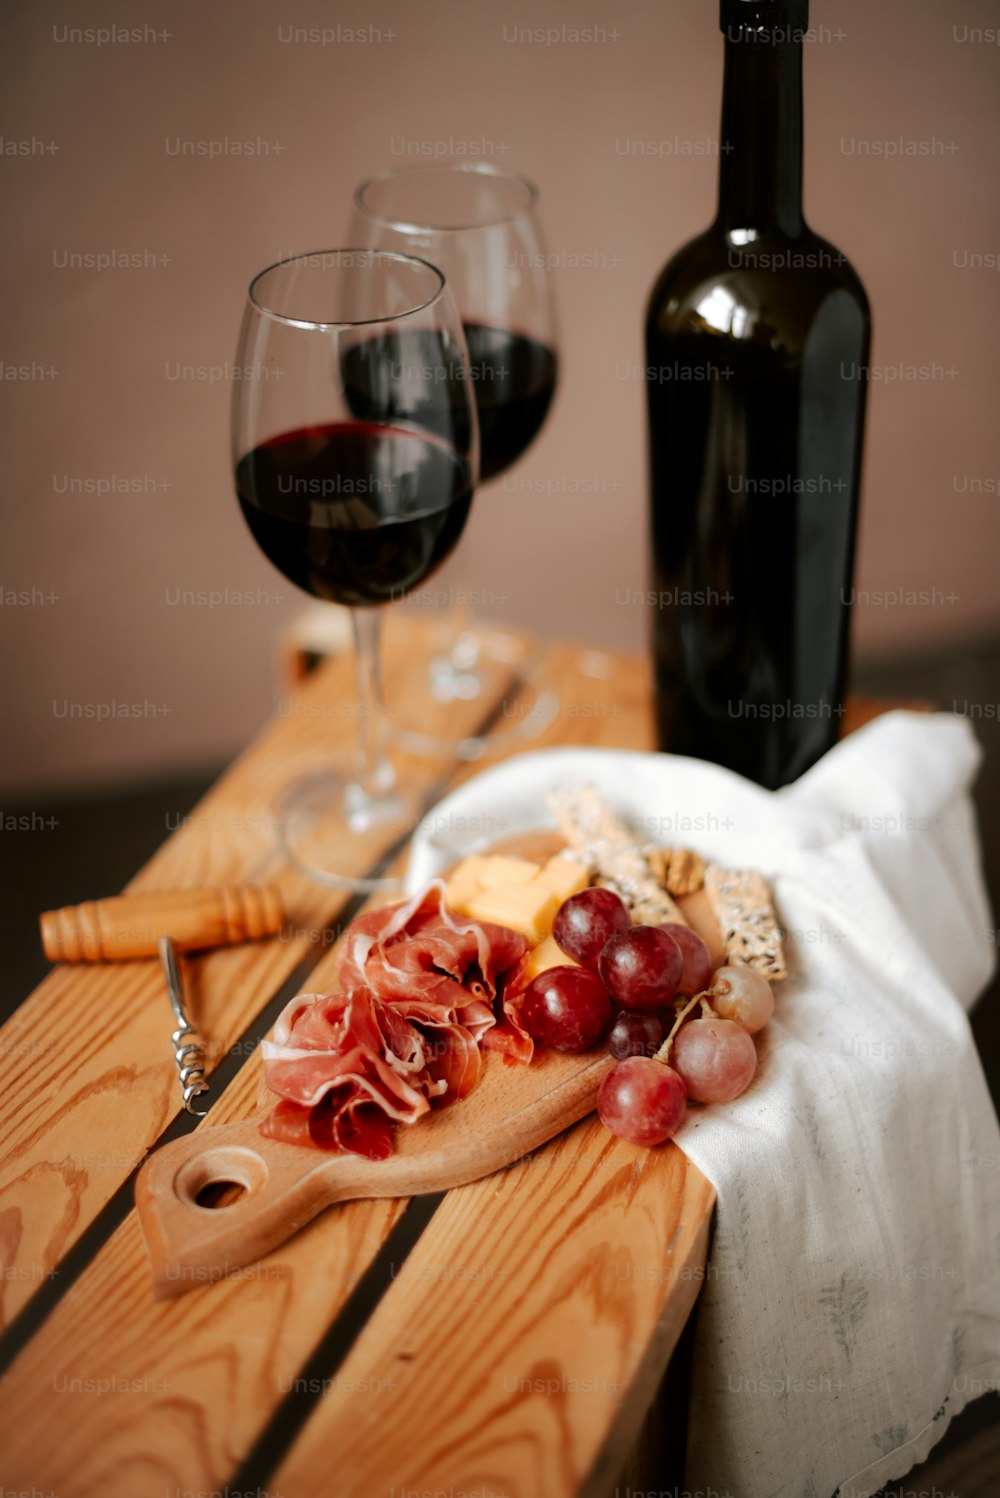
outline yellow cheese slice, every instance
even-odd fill
[[[462,905],[463,912],[473,919],[496,923],[520,932],[533,944],[538,944],[551,932],[552,924],[560,903],[557,894],[543,886],[533,882],[504,885],[482,890]]]
[[[588,886],[589,882],[589,875],[586,867],[572,860],[556,855],[551,858],[537,876],[536,882],[544,885],[555,893],[561,902]]]
[[[487,889],[530,882],[540,873],[540,866],[532,861],[515,856],[492,855],[482,858],[479,873],[480,886]]]
[[[446,883],[446,902],[452,909],[461,910],[466,902],[474,896],[482,887],[481,880],[482,869],[487,860],[483,855],[472,855],[461,861],[452,872]]]
[[[526,956],[524,972],[529,981],[551,968],[558,966],[575,966],[579,965],[559,947],[553,935],[549,935]]]

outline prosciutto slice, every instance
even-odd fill
[[[534,1052],[534,1042],[524,1027],[520,1017],[520,1013],[528,983],[519,979],[515,970],[511,980],[504,984],[502,996],[503,1020],[485,1035],[482,1043],[484,1048],[498,1050],[503,1054],[505,1062],[529,1064]]]
[[[467,1094],[479,1081],[482,1045],[492,1044],[518,1060],[530,1059],[531,1042],[509,1014],[499,1026],[495,1006],[500,976],[520,961],[528,945],[521,935],[501,926],[464,920],[447,908],[443,883],[437,881],[415,899],[360,916],[347,931],[339,975],[341,992],[332,995],[304,994],[293,999],[278,1018],[273,1039],[263,1043],[264,1081],[281,1100],[262,1126],[262,1132],[284,1140],[381,1158],[392,1152],[392,1124],[416,1122],[436,1102],[450,1102]]]
[[[341,987],[367,986],[378,997],[396,1003],[419,1003],[470,1011],[468,1027],[478,1036],[496,1022],[492,1008],[497,976],[517,963],[528,947],[523,935],[494,924],[463,920],[446,907],[444,882],[434,881],[424,893],[400,905],[374,911],[358,918],[348,931],[340,972]]]

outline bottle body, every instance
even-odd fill
[[[744,60],[736,44],[727,44],[727,91],[720,148],[727,147],[727,118],[757,179],[749,184],[738,159],[722,165],[719,217],[708,231],[679,251],[663,270],[650,297],[646,326],[655,666],[660,747],[719,762],[772,789],[796,778],[827,750],[839,735],[844,690],[871,318],[863,286],[844,256],[804,225],[797,200],[801,178],[801,107],[796,132],[795,83],[800,87],[800,56]],[[746,71],[751,88],[737,92]]]

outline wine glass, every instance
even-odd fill
[[[442,269],[457,304],[465,330],[479,420],[481,452],[480,482],[498,477],[522,456],[543,426],[556,388],[558,364],[550,263],[540,226],[538,188],[530,181],[487,162],[462,160],[403,166],[369,178],[356,189],[350,237],[357,243],[419,255]],[[458,628],[448,653],[434,655],[429,664],[429,689],[436,701],[472,700],[490,693],[496,680],[510,674],[511,662],[504,656],[490,663],[484,639],[470,626],[467,609],[457,608]],[[488,730],[456,741],[433,738],[394,715],[393,730],[411,752],[437,754],[445,752],[473,759],[511,747],[513,742],[540,730],[551,717],[550,694],[544,694],[513,728]],[[530,673],[522,662],[520,678]]]
[[[415,807],[396,777],[387,749],[379,667],[382,606],[424,582],[452,551],[468,517],[478,471],[478,428],[465,340],[458,312],[440,269],[412,256],[363,248],[321,251],[286,258],[260,272],[250,285],[239,338],[233,399],[232,444],[236,489],[245,521],[262,552],[287,578],[309,594],[350,607],[356,648],[358,741],[354,766],[298,779],[284,799],[280,824],[285,852],[294,863],[320,882],[367,891],[389,887],[396,881],[358,875],[357,868],[375,861],[391,837],[413,827]]]

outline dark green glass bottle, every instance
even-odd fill
[[[721,763],[770,788],[793,781],[836,740],[842,717],[870,333],[870,314],[864,287],[845,257],[806,225],[802,211],[802,36],[809,20],[803,0],[721,0],[725,64],[717,218],[707,231],[675,253],[652,288],[646,324],[655,667],[660,747]]]

